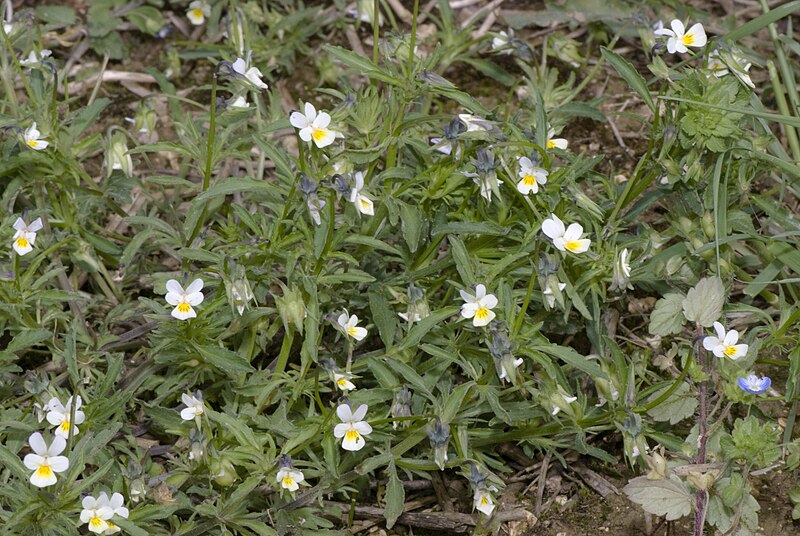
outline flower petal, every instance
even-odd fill
[[[551,214],[551,218],[547,219],[543,221],[541,229],[544,234],[550,238],[553,239],[563,236],[565,232],[565,228],[563,223],[555,214]]]
[[[368,409],[368,404],[361,404],[357,409],[352,415],[352,421],[362,421],[366,416]]]
[[[47,454],[48,450],[47,446],[41,433],[35,432],[29,437],[28,441],[31,448],[35,453],[41,456]]]

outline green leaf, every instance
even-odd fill
[[[76,19],[75,11],[72,7],[53,5],[42,5],[36,7],[35,12],[37,17],[45,23],[57,25],[61,27],[70,26],[74,24]]]
[[[694,496],[688,486],[675,475],[670,475],[669,479],[655,480],[648,480],[646,476],[635,477],[622,489],[630,500],[640,505],[646,511],[652,514],[665,517],[667,521],[673,521],[691,513],[694,501]]]
[[[493,222],[451,222],[437,226],[433,229],[431,234],[434,236],[445,234],[474,234],[482,236],[503,236],[509,233],[509,229]]]
[[[702,278],[696,286],[689,290],[686,297],[683,301],[683,308],[684,316],[691,322],[696,322],[705,327],[711,327],[714,322],[720,318],[725,298],[725,291],[720,277]]]
[[[69,137],[74,140],[90,126],[96,123],[100,115],[103,111],[111,102],[109,98],[99,98],[90,105],[83,108],[73,120],[67,132]]]
[[[404,85],[404,80],[387,74],[368,59],[354,52],[338,46],[329,45],[325,45],[323,49],[335,59],[356,70],[358,74],[389,83],[398,86]]]
[[[698,406],[698,401],[692,393],[687,382],[683,382],[678,387],[664,402],[650,409],[647,413],[655,420],[661,422],[669,421],[670,424],[675,424],[686,418],[693,416]],[[655,400],[670,387],[670,384],[652,394],[647,400],[649,402]]]
[[[755,18],[742,25],[737,27],[727,34],[720,38],[730,42],[736,41],[746,36],[757,32],[772,23],[795,12],[800,11],[800,1],[796,0],[787,3]]]
[[[683,309],[684,296],[676,293],[670,293],[657,301],[654,309],[650,316],[650,323],[648,328],[649,334],[665,336],[679,333],[682,331],[684,322]]]
[[[653,113],[656,113],[656,107],[648,88],[645,80],[632,64],[618,54],[604,47],[601,47],[601,53],[604,58],[623,78],[629,85],[646,103]]]
[[[279,195],[276,191],[276,186],[266,181],[250,178],[228,178],[219,181],[196,198],[195,202],[202,202],[217,197],[229,195],[238,192],[246,191],[251,194],[260,193],[270,193],[277,200],[279,200]]]
[[[588,374],[593,377],[598,378],[607,379],[608,377],[594,360],[588,359],[571,348],[553,344],[546,344],[548,345],[530,346],[529,351],[540,352],[558,358],[571,366]]]
[[[245,358],[234,352],[220,347],[210,346],[212,347],[194,344],[195,349],[206,362],[229,374],[244,373],[252,372],[254,370],[252,366]]]
[[[402,342],[400,346],[400,350],[405,350],[417,346],[424,336],[433,328],[444,320],[452,316],[458,312],[460,308],[453,306],[449,306],[433,312],[427,317],[416,323]]]
[[[376,285],[370,288],[368,293],[370,308],[372,315],[372,320],[378,328],[379,334],[385,346],[389,349],[394,343],[394,339],[397,329],[397,318],[388,301],[382,288]]]
[[[146,530],[137,526],[134,522],[122,517],[115,515],[112,520],[113,523],[123,529],[124,534],[129,534],[133,536],[149,536],[150,533]]]
[[[402,202],[400,207],[401,221],[401,228],[404,239],[409,248],[412,253],[416,251],[419,245],[422,232],[424,217],[423,213],[416,207]]]
[[[391,529],[397,520],[403,512],[405,499],[405,495],[403,485],[397,475],[394,460],[390,459],[389,465],[387,470],[389,473],[389,478],[386,490],[386,507],[384,513],[387,529]]]
[[[51,331],[44,329],[33,329],[19,332],[7,346],[6,351],[15,353],[31,347],[51,338],[52,334]]]
[[[472,260],[463,241],[460,238],[453,236],[448,237],[450,245],[450,249],[458,272],[464,285],[467,286],[476,283],[475,268]]]

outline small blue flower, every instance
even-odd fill
[[[754,374],[750,374],[745,378],[738,378],[738,385],[743,391],[754,394],[761,394],[771,387],[771,379],[765,376],[759,377]]]

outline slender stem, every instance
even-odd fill
[[[354,345],[353,341],[348,338],[347,347],[348,353],[346,367],[346,371],[349,376],[351,369],[354,350]]]
[[[21,294],[21,289],[20,264],[20,255],[14,252],[14,272],[17,289]]]
[[[333,240],[334,228],[336,195],[335,191],[331,190],[331,194],[328,202],[329,214],[329,220],[328,224],[329,226],[326,235],[326,239],[319,257],[315,265],[314,274],[316,277],[321,271],[325,261],[327,253],[330,249]]]
[[[0,34],[2,34],[3,39],[11,57],[16,69],[20,76],[23,84],[26,90],[26,92],[31,102],[35,107],[36,100],[28,82],[18,58],[12,46],[8,36],[1,24],[0,25]],[[14,95],[13,89],[10,94]]]
[[[291,350],[294,337],[294,328],[290,326],[283,339],[280,352],[274,373],[278,375],[282,374],[285,370]]]
[[[379,59],[379,43],[380,13],[379,9],[380,5],[379,0],[374,0],[373,5],[373,18],[372,22],[373,28],[373,62],[377,67]]]
[[[534,265],[531,268],[531,276],[526,294],[521,308],[518,314],[520,314],[515,321],[513,328],[512,337],[518,334],[526,317],[526,311],[530,302],[534,285],[538,275]]]
[[[776,103],[781,114],[791,117],[793,117],[785,96],[783,85],[774,64],[771,60],[767,62],[768,71],[773,88]],[[795,162],[800,161],[800,142],[798,138],[797,132],[793,126],[785,123],[783,127]]]
[[[209,188],[215,144],[216,110],[217,77],[215,73],[212,79],[212,87],[210,113],[210,119],[206,153],[206,160],[202,190],[204,192]]]
[[[415,57],[414,50],[416,45],[417,27],[419,7],[419,0],[414,0],[412,24],[409,48],[408,54],[407,75],[408,79],[412,78],[413,61]]]
[[[704,380],[700,383],[698,396],[699,404],[698,427],[698,451],[695,463],[700,464],[705,463],[706,445],[708,437],[707,430],[707,415],[708,407],[707,394],[708,380]],[[702,536],[704,533],[707,494],[705,490],[697,490],[695,500],[695,517],[694,536]],[[703,337],[703,328],[698,322],[696,325],[695,352],[703,373],[707,373],[706,358],[706,351],[700,348],[700,342]]]

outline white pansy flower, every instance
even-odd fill
[[[184,320],[198,316],[193,307],[203,302],[204,296],[201,291],[204,283],[201,278],[197,278],[184,290],[177,280],[170,279],[166,284],[167,293],[165,297],[168,304],[175,306],[171,314],[175,319]]]
[[[563,150],[567,150],[568,146],[568,140],[561,138],[554,138],[555,134],[555,130],[553,128],[549,128],[547,133],[547,137],[546,148],[548,149],[557,148]]]
[[[491,310],[498,305],[498,299],[492,294],[486,294],[486,287],[482,284],[478,284],[475,288],[475,294],[473,295],[464,290],[460,290],[461,297],[465,302],[462,306],[461,314],[465,319],[473,318],[473,326],[479,327],[488,325],[497,315]]]
[[[38,218],[27,225],[22,218],[17,218],[13,226],[16,231],[13,237],[13,242],[12,246],[18,255],[22,256],[32,251],[36,237],[36,233],[43,228],[42,218]]]
[[[87,523],[89,531],[98,534],[104,534],[110,527],[108,521],[114,514],[113,508],[109,507],[107,495],[102,503],[99,497],[87,496],[82,499],[82,510],[80,516],[81,523]]]
[[[354,173],[354,179],[355,185],[351,190],[349,199],[355,206],[360,213],[367,215],[374,215],[374,206],[372,200],[360,192],[364,189],[364,175],[362,171],[358,171]]]
[[[719,49],[716,49],[709,54],[707,66],[712,72],[715,77],[719,78],[727,75],[732,71],[735,76],[751,89],[755,89],[755,86],[750,77],[748,72],[752,66],[751,62],[746,58],[735,52],[726,53],[725,58],[728,64],[724,61]]]
[[[67,438],[70,432],[70,424],[72,424],[72,435],[78,435],[79,430],[77,425],[81,424],[85,421],[85,416],[84,412],[80,410],[82,403],[82,398],[78,395],[75,399],[75,405],[74,422],[70,423],[71,414],[72,410],[73,397],[70,397],[64,406],[57,397],[51,398],[47,405],[49,409],[46,417],[48,422],[53,426],[56,426],[55,435],[62,437]]]
[[[43,150],[47,148],[49,144],[49,142],[40,138],[41,134],[37,127],[37,123],[33,122],[29,128],[24,131],[23,138],[26,145],[35,150]]]
[[[210,16],[211,12],[211,6],[204,0],[194,0],[189,4],[189,8],[186,14],[188,18],[193,25],[201,25],[205,22],[205,18]]]
[[[293,492],[299,489],[299,483],[304,482],[304,474],[300,471],[291,467],[285,467],[287,468],[282,468],[278,471],[276,480],[280,483],[281,487],[291,492]]]
[[[688,47],[703,48],[707,42],[707,38],[702,24],[696,22],[687,32],[682,21],[675,19],[670,24],[672,30],[663,28],[655,31],[654,34],[668,36],[667,45],[667,49],[670,54],[675,52],[684,53],[688,52]]]
[[[268,85],[262,81],[262,77],[263,75],[259,68],[248,66],[248,62],[241,58],[238,58],[232,65],[233,71],[247,79],[251,84],[260,89],[268,89]]]
[[[300,138],[305,142],[313,141],[318,148],[323,148],[333,143],[336,137],[337,133],[329,128],[331,118],[329,114],[325,112],[317,112],[313,104],[307,102],[304,106],[304,113],[294,111],[290,116],[290,122],[292,126],[298,129]]]
[[[350,391],[356,389],[356,387],[350,380],[350,376],[348,375],[338,373],[334,373],[334,381],[336,385],[340,390],[345,391]]]
[[[337,407],[336,413],[341,422],[334,427],[334,437],[339,438],[343,438],[342,445],[342,449],[350,451],[358,451],[366,445],[363,436],[369,435],[372,431],[372,427],[364,420],[369,406],[365,404],[360,405],[354,413],[348,404],[342,404]]]
[[[113,493],[110,499],[105,492],[101,492],[97,500],[97,504],[103,507],[107,507],[112,509],[114,515],[127,519],[129,515],[129,510],[124,505],[124,497],[119,493]],[[108,527],[103,534],[108,535],[114,534],[120,532],[121,528],[113,523],[109,520],[107,520]]]
[[[517,185],[517,190],[525,196],[531,193],[536,194],[539,190],[539,185],[543,185],[547,183],[548,172],[544,169],[534,165],[530,158],[526,157],[519,158],[519,167],[520,165],[519,175],[521,178]]]
[[[368,333],[367,329],[362,327],[357,326],[359,320],[356,315],[349,315],[347,310],[345,309],[343,313],[337,318],[337,322],[340,328],[343,332],[357,341],[360,341],[364,339]]]
[[[583,234],[583,227],[577,223],[573,223],[566,227],[562,221],[555,214],[551,214],[551,218],[545,220],[542,224],[542,232],[553,241],[554,246],[561,251],[567,251],[578,254],[587,251],[591,243],[590,239],[580,238]]]
[[[731,330],[726,332],[724,326],[718,322],[714,322],[713,326],[716,332],[717,336],[706,336],[703,340],[703,345],[706,350],[711,351],[717,357],[728,357],[735,360],[746,355],[749,347],[747,344],[737,344],[739,335],[737,330]]]
[[[28,441],[34,453],[27,454],[23,460],[25,467],[33,471],[29,481],[35,486],[42,488],[55,484],[57,480],[55,473],[65,472],[69,467],[68,457],[59,455],[66,449],[66,439],[62,437],[55,437],[48,448],[41,433],[37,432],[30,436]]]
[[[497,491],[497,487],[491,486],[487,488],[483,487],[476,489],[473,496],[474,504],[474,508],[487,516],[491,516],[495,508],[494,499],[491,493]]]
[[[182,409],[180,413],[182,420],[191,421],[204,413],[204,405],[203,400],[195,396],[183,393],[181,399],[186,408]]]
[[[39,63],[48,57],[52,56],[52,51],[48,49],[44,49],[39,52],[31,51],[26,59],[21,60],[20,63],[23,66],[31,66]]]

